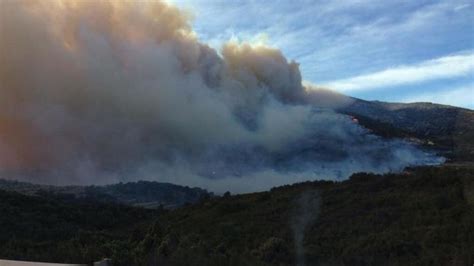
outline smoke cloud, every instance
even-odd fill
[[[52,184],[97,184],[144,179],[204,187],[216,191],[246,192],[267,189],[273,186],[311,179],[343,179],[353,172],[362,171],[381,172],[399,170],[408,165],[422,164],[437,159],[402,141],[386,141],[372,135],[351,121],[349,117],[336,113],[307,85],[303,85],[298,64],[287,60],[278,49],[231,42],[224,45],[219,52],[200,42],[191,28],[188,15],[175,7],[159,1],[52,1],[19,0],[0,2],[0,172],[2,177]]]
[[[318,216],[320,211],[321,199],[319,191],[315,190],[309,190],[301,193],[295,201],[294,206],[293,212],[290,218],[290,226],[292,230],[295,244],[296,266],[302,266],[306,265],[305,258],[304,239],[306,230],[314,223]]]

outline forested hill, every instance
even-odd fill
[[[457,161],[474,161],[474,111],[467,109],[451,106],[429,103],[391,103],[375,101],[366,101],[341,95],[340,97],[346,97],[348,103],[338,108],[338,111],[355,117],[360,121],[361,125],[373,130],[375,134],[381,135],[385,137],[397,137],[408,138],[442,151],[444,156]]]
[[[144,181],[121,183],[103,186],[59,186],[41,185],[4,179],[0,179],[0,189],[16,192],[27,195],[38,195],[47,194],[86,201],[92,201],[112,203],[119,203],[134,206],[140,206],[150,208],[155,208],[161,206],[165,208],[173,208],[197,202],[202,198],[210,197],[214,195],[203,189],[158,182]]]
[[[105,257],[112,257],[122,265],[130,265],[128,259],[133,256],[129,252],[144,236],[153,221],[159,217],[160,211],[126,206],[113,203],[103,203],[95,201],[85,201],[53,194],[46,194],[35,196],[30,196],[10,191],[0,190],[0,259],[66,263],[88,263],[99,260]]]
[[[357,174],[342,182],[309,182],[275,188],[267,192],[232,196],[228,195],[203,199],[196,204],[173,210],[150,210],[113,204],[67,201],[49,194],[37,196],[27,196],[12,192],[0,191],[0,258],[82,263],[98,260],[104,257],[112,258],[116,265],[293,265],[304,262],[308,265],[472,265],[474,259],[474,167],[464,164],[411,169],[403,173],[382,175],[368,174]]]
[[[276,188],[268,192],[214,199],[165,214],[145,238],[144,253],[148,255],[146,262],[158,265],[300,265],[304,262],[308,265],[472,265],[474,260],[474,170],[471,166],[456,166],[426,167],[412,169],[404,173],[380,175],[362,173],[353,175],[349,180],[341,182],[309,182]]]
[[[62,187],[39,185],[14,181],[0,180],[0,258],[54,262],[87,263],[107,257],[112,259],[115,265],[337,265],[472,265],[474,261],[474,123],[472,111],[453,107],[427,104],[390,104],[374,102],[359,102],[343,111],[356,117],[361,125],[384,137],[400,137],[410,139],[443,151],[450,160],[446,165],[408,169],[402,173],[381,175],[360,173],[343,182],[319,181],[302,183],[275,188],[270,191],[252,194],[215,196],[205,190],[162,183],[144,181],[103,186],[70,186]],[[422,123],[424,119],[434,121],[432,126]],[[142,207],[159,207],[167,208],[148,209]]]

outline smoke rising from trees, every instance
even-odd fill
[[[318,97],[308,85],[303,85],[298,64],[285,58],[281,51],[276,48],[229,42],[219,52],[200,42],[191,28],[188,15],[171,5],[157,1],[19,1],[2,1],[0,21],[0,170],[2,177],[54,184],[99,184],[140,179],[147,179],[203,187],[216,191],[246,192],[267,189],[273,186],[311,179],[342,179],[357,171],[382,172],[401,169],[407,165],[422,164],[435,158],[402,141],[386,141],[370,134],[346,116],[336,113]]]

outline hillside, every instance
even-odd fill
[[[338,108],[339,112],[351,115],[357,118],[363,126],[373,130],[377,134],[388,137],[397,137],[408,138],[439,150],[450,159],[468,161],[474,160],[474,117],[474,111],[467,109],[437,104],[427,103],[411,103],[407,104],[399,103],[391,103],[375,101],[368,101],[352,98],[350,103]]]
[[[163,183],[144,181],[103,186],[69,186],[63,187],[40,185],[0,179],[0,258],[57,262],[86,263],[107,257],[113,259],[115,265],[441,265],[471,265],[474,261],[474,204],[473,123],[473,111],[432,104],[392,104],[361,101],[340,111],[356,117],[361,125],[386,138],[401,138],[420,143],[441,152],[450,159],[446,165],[412,168],[400,173],[380,175],[363,173],[355,174],[348,180],[340,182],[324,181],[308,182],[274,188],[270,191],[250,194],[216,196],[204,190]],[[431,120],[435,126],[421,122],[425,119]],[[154,208],[159,206],[166,207],[153,210],[142,208]]]
[[[27,196],[11,192],[0,191],[0,229],[3,240],[0,245],[0,258],[15,258],[63,262],[87,262],[107,257],[112,258],[117,265],[293,265],[297,263],[311,265],[468,265],[474,263],[474,167],[465,164],[461,166],[426,167],[411,169],[405,173],[380,175],[368,174],[357,174],[342,182],[309,182],[276,188],[266,192],[204,199],[200,203],[169,211],[153,211],[110,204],[84,203],[57,198],[52,195]]]
[[[161,206],[165,208],[174,208],[199,201],[202,198],[209,197],[213,194],[199,188],[192,188],[166,183],[147,181],[143,181],[123,183],[101,186],[61,186],[41,185],[24,182],[0,179],[0,189],[17,192],[26,195],[35,195],[50,194],[63,197],[75,198],[79,200],[103,202],[104,203],[119,203],[127,205],[154,208]]]
[[[328,182],[310,182],[277,188],[269,192],[242,195],[210,200],[195,206],[177,210],[164,215],[145,239],[142,250],[152,264],[158,265],[302,265],[304,259],[308,265],[469,265],[474,262],[474,168],[444,167],[419,168],[400,174],[375,175],[371,174],[355,174],[350,180],[338,183]]]
[[[110,203],[102,203],[95,201],[85,201],[59,195],[45,193],[39,196],[30,196],[8,191],[0,190],[0,259],[71,263],[87,263],[108,257],[127,265],[131,256],[129,252],[141,239],[149,226],[159,215],[160,211],[132,207]]]

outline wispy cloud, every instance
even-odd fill
[[[454,78],[472,75],[474,74],[474,53],[469,53],[465,54],[451,55],[422,62],[417,64],[400,66],[387,69],[373,73],[327,82],[323,86],[343,92],[357,91],[378,89],[428,81],[443,79]]]
[[[267,36],[266,43],[271,46],[280,48],[289,59],[295,59],[300,65],[303,78],[316,84],[336,85],[340,91],[359,98],[392,101],[418,93],[425,93],[427,88],[439,88],[448,84],[457,87],[463,82],[474,80],[472,61],[474,52],[473,39],[474,26],[472,22],[474,18],[473,5],[470,0],[429,0],[411,1],[399,0],[387,1],[365,0],[332,1],[316,0],[271,1],[237,0],[233,1],[211,0],[169,0],[195,13],[193,27],[202,41],[219,50],[222,45],[230,39],[245,41],[261,41],[254,36]]]
[[[472,48],[472,40],[466,32],[472,25],[473,15],[468,11],[471,6],[469,0],[417,1],[396,0],[383,2],[372,0],[325,1],[314,0],[276,1],[269,4],[265,1],[238,0],[229,2],[217,0],[170,0],[182,7],[191,10],[195,15],[196,20],[193,26],[201,40],[218,49],[225,42],[232,38],[243,40],[250,40],[256,35],[263,33],[269,35],[268,44],[282,49],[284,54],[300,63],[304,78],[315,82],[339,79],[345,76],[355,76],[365,72],[388,67],[392,65],[406,64]]]
[[[449,105],[461,106],[473,109],[474,107],[474,84],[469,85],[455,88],[452,88],[435,92],[416,94],[399,100],[402,102],[432,102]]]

